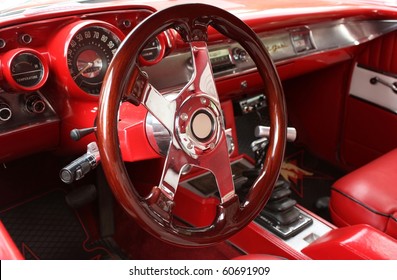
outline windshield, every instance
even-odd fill
[[[81,6],[79,5],[90,4],[99,4],[105,2],[110,3],[113,1],[119,4],[132,4],[134,3],[147,4],[155,2],[168,2],[174,5],[189,1],[177,0],[97,0],[0,0],[0,17],[15,16],[22,14],[37,13],[42,9],[44,11],[52,10],[53,11],[71,8],[75,10],[79,10]],[[397,5],[397,0],[270,0],[266,1],[260,0],[199,0],[198,2],[210,4],[224,7],[227,6],[239,7],[244,9],[243,7],[248,6],[257,10],[269,9],[286,8],[312,7],[314,6],[345,5],[349,4],[363,6],[373,4],[396,7]]]

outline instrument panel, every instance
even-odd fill
[[[49,75],[51,80],[48,84],[56,84],[65,94],[73,96],[85,95],[98,96],[106,71],[118,48],[127,34],[141,21],[152,13],[143,9],[141,10],[119,11],[115,13],[103,13],[75,16],[39,21],[0,29],[0,91],[9,92],[32,92],[45,87]],[[164,57],[166,50],[172,48],[173,44],[171,33],[164,32],[152,40],[142,51],[139,61],[140,65],[145,66],[157,64]]]
[[[0,144],[7,147],[11,142],[14,149],[10,152],[0,152],[0,161],[10,160],[26,154],[54,148],[80,151],[81,147],[85,147],[85,140],[73,143],[69,136],[70,129],[94,126],[99,96],[104,77],[111,62],[125,37],[140,22],[150,15],[152,11],[144,9],[125,10],[80,14],[64,16],[0,27]],[[172,33],[165,32],[152,39],[143,49],[138,62],[141,66],[153,65],[161,61],[174,44]],[[21,139],[29,139],[29,145]]]
[[[68,15],[7,26],[0,27],[0,145],[7,146],[1,141],[13,133],[25,139],[25,133],[19,133],[25,129],[37,129],[37,149],[56,146],[59,150],[71,148],[73,152],[81,151],[85,144],[86,139],[77,143],[70,140],[69,133],[73,128],[85,128],[94,126],[98,105],[99,95],[104,77],[109,65],[128,34],[143,20],[153,12],[143,8],[82,14]],[[305,57],[350,47],[397,29],[397,21],[372,21],[351,19],[315,23],[308,25],[269,31],[258,34],[276,65],[287,65],[283,68],[301,74],[293,64],[301,57]],[[153,38],[142,50],[138,63],[148,75],[151,83],[157,89],[163,91],[171,91],[185,85],[192,75],[191,56],[189,49],[171,29]],[[224,38],[208,41],[209,55],[215,77],[220,83],[238,76],[242,79],[233,84],[233,94],[239,94],[250,89],[251,85],[241,75],[255,73],[256,67],[248,53],[236,42]],[[15,147],[14,157],[23,152],[23,144]],[[49,135],[53,135],[51,143],[45,142]],[[0,154],[0,161],[9,156]],[[209,38],[219,38],[212,33]],[[223,92],[224,96],[230,96],[228,92]],[[331,63],[335,62],[335,58],[330,58]]]

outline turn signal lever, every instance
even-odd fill
[[[63,168],[60,172],[59,176],[63,182],[69,184],[76,180],[80,180],[89,172],[95,168],[98,164],[100,160],[100,156],[98,148],[96,142],[92,142],[87,145],[87,153],[81,156]]]
[[[70,135],[71,139],[75,141],[77,141],[86,136],[94,132],[96,132],[96,127],[89,127],[91,128],[75,129],[71,130]]]

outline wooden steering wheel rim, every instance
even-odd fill
[[[109,67],[103,83],[99,105],[97,123],[97,138],[104,172],[111,188],[116,198],[127,212],[131,216],[147,231],[160,239],[172,244],[192,247],[210,245],[225,240],[252,221],[263,208],[271,193],[279,173],[284,154],[286,138],[286,114],[284,97],[280,81],[276,70],[266,49],[258,37],[244,22],[222,9],[203,4],[187,4],[169,8],[156,13],[146,19],[130,33],[120,47]],[[120,101],[137,87],[136,66],[140,52],[150,39],[161,32],[170,28],[174,28],[186,42],[207,40],[207,26],[211,26],[224,35],[240,43],[249,54],[255,63],[263,81],[269,110],[271,126],[270,141],[262,172],[251,188],[244,203],[240,204],[237,196],[226,202],[219,205],[217,211],[217,216],[212,225],[204,228],[188,228],[175,226],[172,222],[172,217],[161,217],[148,202],[159,199],[160,193],[159,189],[155,187],[149,197],[143,198],[137,194],[129,177],[122,159],[119,144],[117,125],[117,119]],[[134,96],[139,105],[141,96]]]

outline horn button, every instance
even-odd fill
[[[189,98],[181,107],[176,122],[176,128],[179,142],[184,150],[192,157],[195,158],[198,156],[214,149],[219,141],[221,133],[221,126],[224,125],[220,123],[221,117],[219,106],[216,102],[207,97],[196,97]]]
[[[208,112],[204,110],[199,110],[193,115],[191,123],[191,130],[193,135],[197,140],[201,141],[205,141],[209,139],[210,139],[213,134],[214,128],[214,124],[215,122],[213,116]]]

